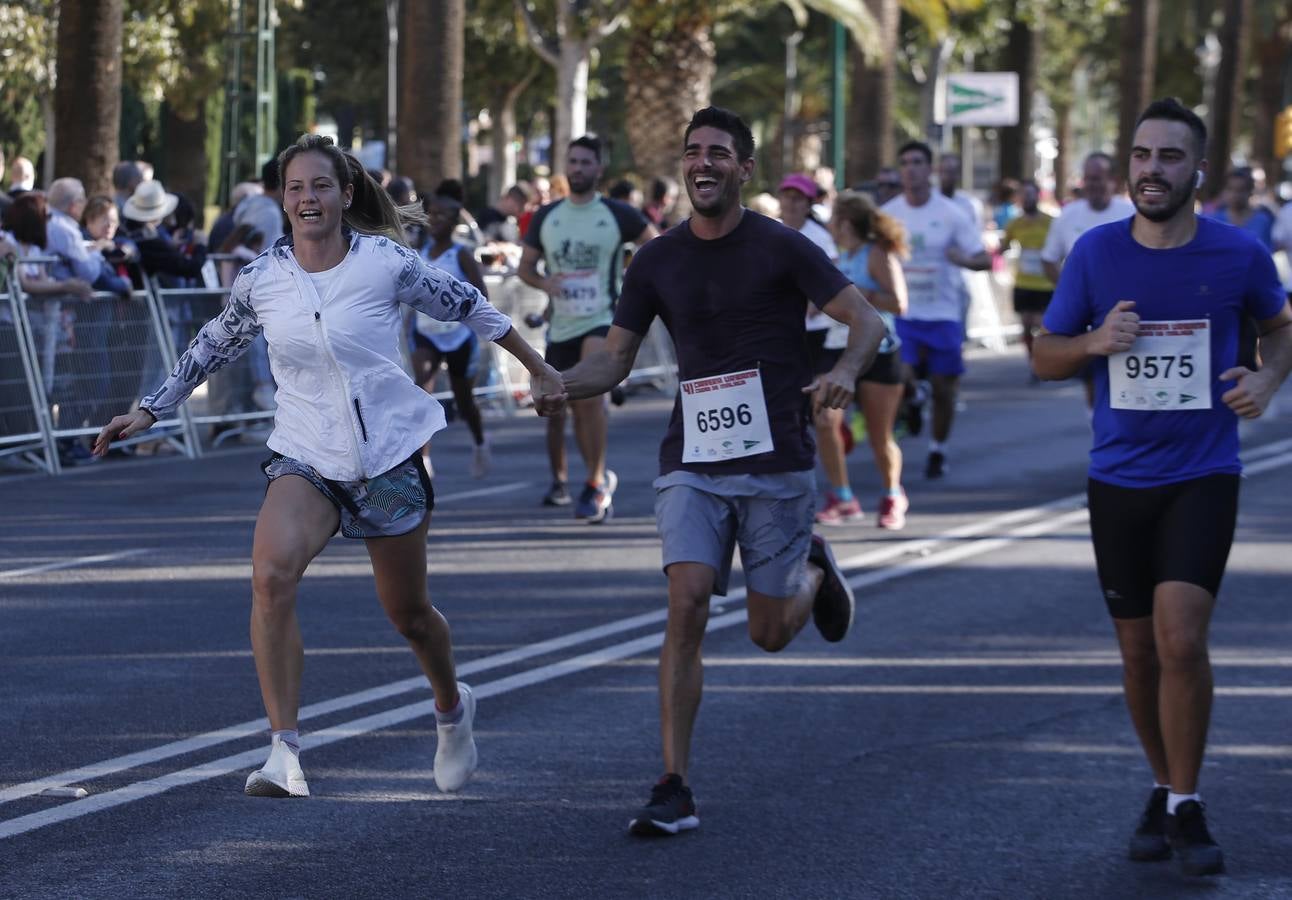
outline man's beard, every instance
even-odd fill
[[[1167,221],[1179,212],[1186,203],[1192,203],[1195,191],[1193,182],[1186,182],[1179,187],[1173,188],[1166,182],[1158,180],[1143,179],[1136,186],[1133,196],[1133,201],[1138,213],[1150,221],[1157,222]],[[1168,190],[1166,205],[1159,209],[1153,210],[1147,210],[1141,206],[1141,187],[1147,184],[1165,186]]]

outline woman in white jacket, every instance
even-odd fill
[[[530,371],[535,398],[562,398],[561,377],[512,329],[510,321],[473,288],[427,265],[401,242],[411,211],[398,209],[357,160],[324,137],[305,134],[279,157],[291,232],[241,270],[224,311],[203,327],[164,384],[133,412],[113,419],[98,435],[93,452],[103,456],[112,440],[129,438],[171,414],[205,378],[238,357],[263,331],[278,388],[275,427],[267,442],[274,455],[263,467],[269,482],[254,533],[251,638],[262,697],[273,732],[268,762],[247,778],[246,793],[257,796],[309,796],[300,763],[297,720],[304,651],[294,604],[301,575],[339,528],[344,536],[364,539],[372,562],[378,597],[389,618],[408,641],[431,684],[436,702],[437,740],[433,777],[442,791],[460,790],[477,764],[472,728],[475,702],[467,685],[457,682],[448,624],[427,598],[426,537],[433,496],[420,449],[446,422],[441,406],[409,378],[400,361],[401,303],[442,321],[460,321],[514,355]]]

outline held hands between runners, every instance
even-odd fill
[[[1089,353],[1106,356],[1129,350],[1139,333],[1139,315],[1132,311],[1136,305],[1134,301],[1124,300],[1118,302],[1113,310],[1109,312],[1101,326],[1090,334]]]
[[[531,372],[531,395],[536,413],[541,416],[551,416],[559,414],[564,408],[568,400],[568,394],[565,389],[561,373],[548,364],[543,363],[542,368],[535,372]]]
[[[147,410],[137,409],[130,413],[114,417],[108,424],[103,427],[95,439],[92,451],[94,456],[101,457],[106,454],[113,440],[124,440],[151,427],[157,419]]]

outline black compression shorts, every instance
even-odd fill
[[[1152,616],[1154,586],[1167,581],[1179,581],[1200,586],[1215,596],[1219,589],[1234,536],[1238,504],[1239,475],[1218,474],[1172,484],[1146,488],[1128,488],[1088,479],[1088,501],[1092,537],[1100,583],[1111,616],[1122,620]]]

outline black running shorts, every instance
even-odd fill
[[[1088,501],[1092,537],[1100,583],[1111,616],[1122,620],[1152,616],[1155,585],[1172,580],[1201,586],[1215,597],[1219,589],[1233,540],[1238,507],[1239,475],[1219,474],[1151,488],[1126,488],[1089,478]]]
[[[588,337],[606,337],[610,326],[600,326],[569,340],[552,343],[548,343],[545,350],[544,358],[547,363],[557,370],[563,372],[575,366],[582,358],[583,340]]]

